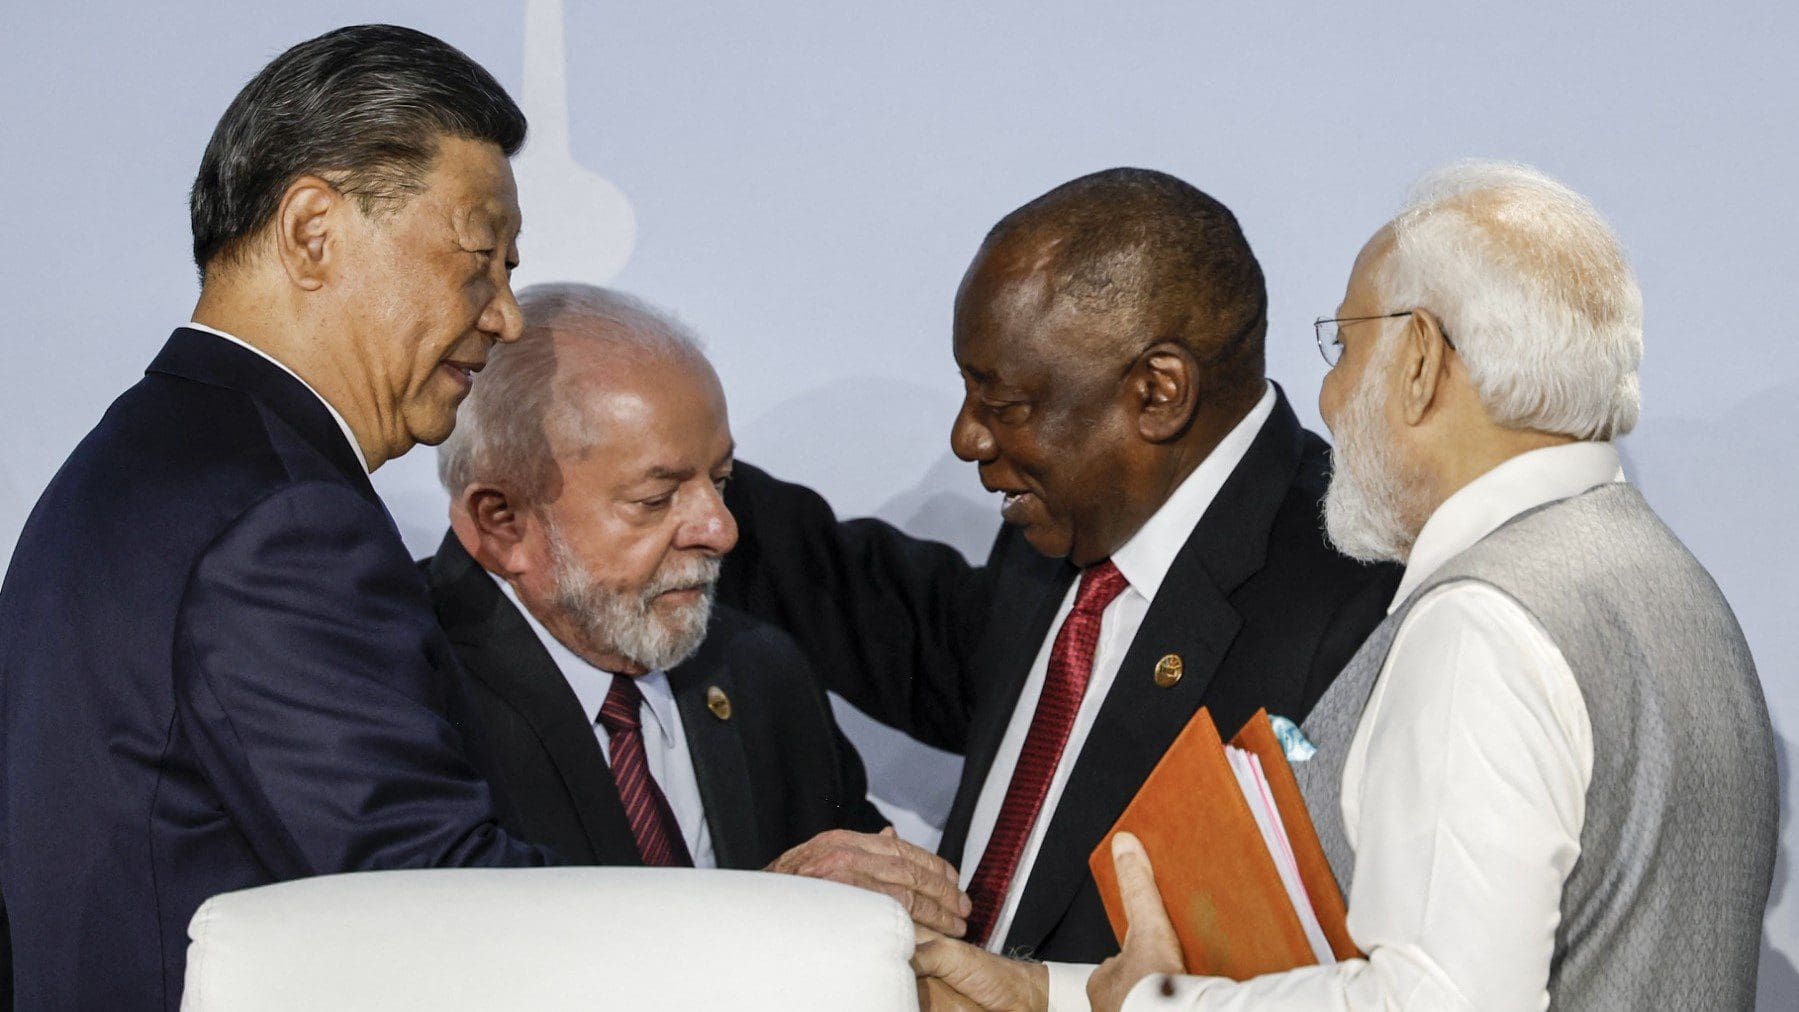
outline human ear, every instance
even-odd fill
[[[511,578],[532,567],[526,545],[529,526],[536,520],[518,507],[506,490],[492,484],[476,483],[469,486],[457,502],[453,519],[458,536],[473,557],[486,568],[504,577]]]
[[[1146,442],[1163,443],[1178,438],[1189,428],[1198,406],[1198,364],[1190,351],[1174,342],[1159,342],[1141,354],[1132,368],[1128,382],[1138,413],[1137,420],[1139,433]]]
[[[1399,402],[1405,423],[1412,426],[1420,424],[1435,405],[1443,382],[1447,379],[1445,372],[1448,365],[1445,353],[1446,345],[1439,322],[1428,311],[1420,309],[1412,311],[1400,338],[1400,351],[1398,358],[1402,369]]]
[[[333,241],[343,215],[345,197],[325,179],[308,175],[296,179],[285,191],[276,212],[273,240],[276,254],[289,278],[304,291],[316,291],[325,286],[333,266]]]

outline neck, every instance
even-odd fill
[[[1424,515],[1429,517],[1449,498],[1473,481],[1513,458],[1535,450],[1576,442],[1572,437],[1529,430],[1508,430],[1494,427],[1484,438],[1462,441],[1444,448],[1433,456],[1437,458],[1431,469],[1431,497]]]
[[[191,316],[194,322],[228,333],[253,346],[289,368],[343,416],[372,472],[395,455],[379,434],[377,401],[370,383],[346,366],[356,360],[334,346],[328,333],[285,305],[283,298],[256,291],[248,281],[206,283]]]
[[[1159,477],[1157,503],[1158,509],[1190,475],[1215,452],[1218,446],[1254,409],[1261,399],[1263,387],[1259,381],[1254,390],[1245,392],[1228,401],[1214,404],[1211,411],[1196,414],[1192,424],[1179,439],[1171,443]]]

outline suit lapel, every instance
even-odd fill
[[[577,697],[525,619],[452,535],[447,536],[430,564],[430,585],[445,631],[470,674],[503,699],[522,716],[555,766],[599,862],[610,864],[636,863],[637,847],[608,766],[594,733],[591,715],[585,714]]]
[[[1127,651],[1056,807],[1007,937],[1006,948],[1036,949],[1054,928],[1078,890],[1090,880],[1087,859],[1179,733],[1207,699],[1220,666],[1243,622],[1228,596],[1263,566],[1273,520],[1298,470],[1303,433],[1277,385],[1275,409],[1177,555]],[[1171,688],[1158,687],[1152,678],[1158,660],[1176,654],[1182,661],[1183,678]]]
[[[735,708],[751,702],[738,691],[725,646],[730,637],[708,635],[695,655],[668,673],[689,748],[718,867],[758,869],[778,855],[771,854],[761,839],[747,756],[740,732],[743,722],[738,719],[722,719],[709,707],[708,692],[716,686]]]

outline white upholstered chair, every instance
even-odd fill
[[[915,987],[909,965],[914,929],[899,905],[887,897],[831,883],[766,873],[625,868],[552,868],[373,872],[313,878],[220,895],[203,904],[191,922],[184,1005],[185,1010],[485,1010],[504,1009],[659,1010],[917,1010]]]

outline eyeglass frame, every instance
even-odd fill
[[[1418,310],[1410,309],[1402,311],[1369,316],[1338,318],[1318,318],[1314,320],[1315,339],[1321,355],[1329,367],[1334,369],[1341,356],[1341,340],[1334,340],[1330,343],[1337,348],[1337,355],[1333,358],[1323,337],[1323,327],[1328,324],[1336,324],[1339,331],[1342,324],[1399,318],[1415,315]],[[1456,347],[1448,334],[1439,327],[1440,332],[1446,345],[1453,351]]]

